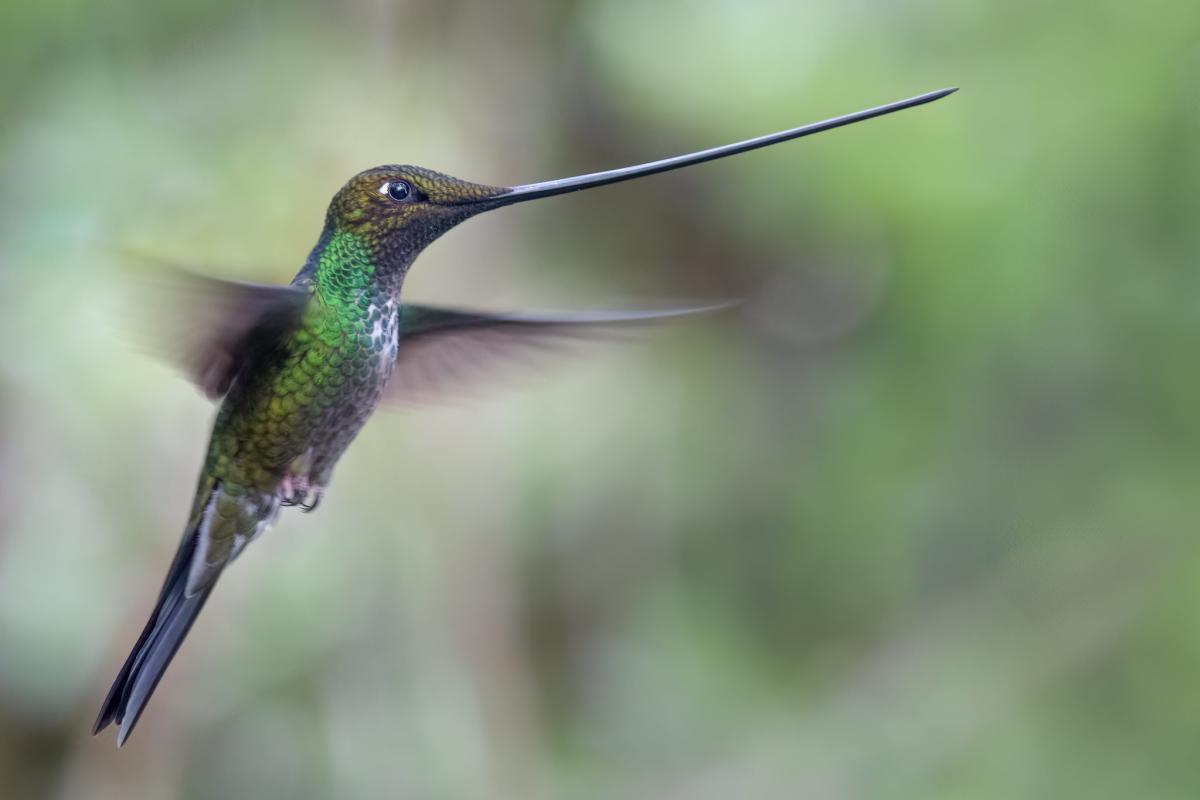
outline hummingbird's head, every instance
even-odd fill
[[[497,187],[471,183],[421,167],[393,165],[374,167],[353,177],[335,196],[330,205],[324,233],[313,255],[320,260],[326,248],[335,245],[342,255],[334,272],[342,273],[345,263],[367,266],[354,280],[377,280],[397,289],[409,265],[428,244],[457,224],[481,212],[503,206],[621,182],[718,159],[851,124],[934,101],[956,90],[944,89],[908,99],[747,140],[642,164],[572,177],[508,187]]]
[[[330,235],[353,234],[368,251],[376,268],[394,273],[403,272],[426,246],[443,233],[468,218],[498,205],[493,199],[505,193],[507,189],[471,183],[421,167],[402,165],[385,165],[366,170],[351,178],[334,197],[327,212],[326,229]]]

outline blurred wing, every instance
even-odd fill
[[[149,316],[144,325],[150,334],[150,349],[183,369],[190,379],[211,399],[217,399],[227,392],[234,379],[244,368],[275,348],[283,337],[297,326],[311,294],[303,287],[242,283],[209,278],[172,269],[144,282],[145,295],[139,298],[139,305]]]
[[[569,314],[502,314],[416,305],[401,306],[398,356],[384,399],[393,402],[426,402],[459,395],[472,386],[518,368],[545,361],[547,356],[560,355],[572,343],[614,338],[650,324],[726,308],[730,303],[662,311],[603,312]]]

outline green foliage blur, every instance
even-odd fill
[[[0,7],[0,784],[4,798],[1192,798],[1200,796],[1199,414],[1200,6],[1194,2],[789,2],[785,0],[584,0],[271,2],[9,0]],[[129,344],[123,311],[131,249],[222,277],[286,283],[315,241],[329,197],[355,171],[381,163],[416,163],[485,183],[520,183],[633,163],[801,124],[952,84],[963,90],[931,106],[703,167],[489,214],[454,231],[419,259],[406,296],[489,309],[643,307],[690,298],[747,296],[737,313],[666,332],[643,345],[585,350],[563,367],[449,405],[379,414],[344,458],[319,514],[287,514],[226,574],[126,748],[88,731],[102,697],[149,612],[187,512],[213,409],[192,387]]]

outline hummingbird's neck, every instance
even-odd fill
[[[357,232],[327,228],[310,255],[303,271],[325,299],[339,303],[348,301],[355,304],[376,299],[397,299],[409,264],[396,262],[374,248]]]

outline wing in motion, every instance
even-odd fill
[[[725,303],[658,311],[608,311],[567,314],[498,313],[417,305],[402,305],[401,310],[398,356],[385,399],[394,402],[424,402],[459,393],[472,384],[496,375],[505,369],[539,360],[573,342],[615,338],[646,326],[697,314],[729,308],[733,303]]]
[[[188,377],[211,399],[218,399],[226,393],[236,376],[271,350],[298,325],[311,293],[305,287],[244,283],[203,277],[186,271],[171,269],[159,273],[141,286],[146,290],[138,306],[154,316],[144,325],[151,332],[150,347],[155,353],[180,366]]]
[[[398,403],[422,403],[445,399],[521,366],[542,362],[571,343],[622,338],[651,325],[730,307],[731,302],[658,311],[608,311],[565,314],[501,313],[410,304],[401,305],[397,362],[384,399]],[[211,400],[223,397],[239,373],[259,362],[298,325],[311,296],[307,287],[243,283],[200,276],[172,268],[144,284],[150,291],[140,304],[155,314],[149,325],[153,352],[178,366]]]

